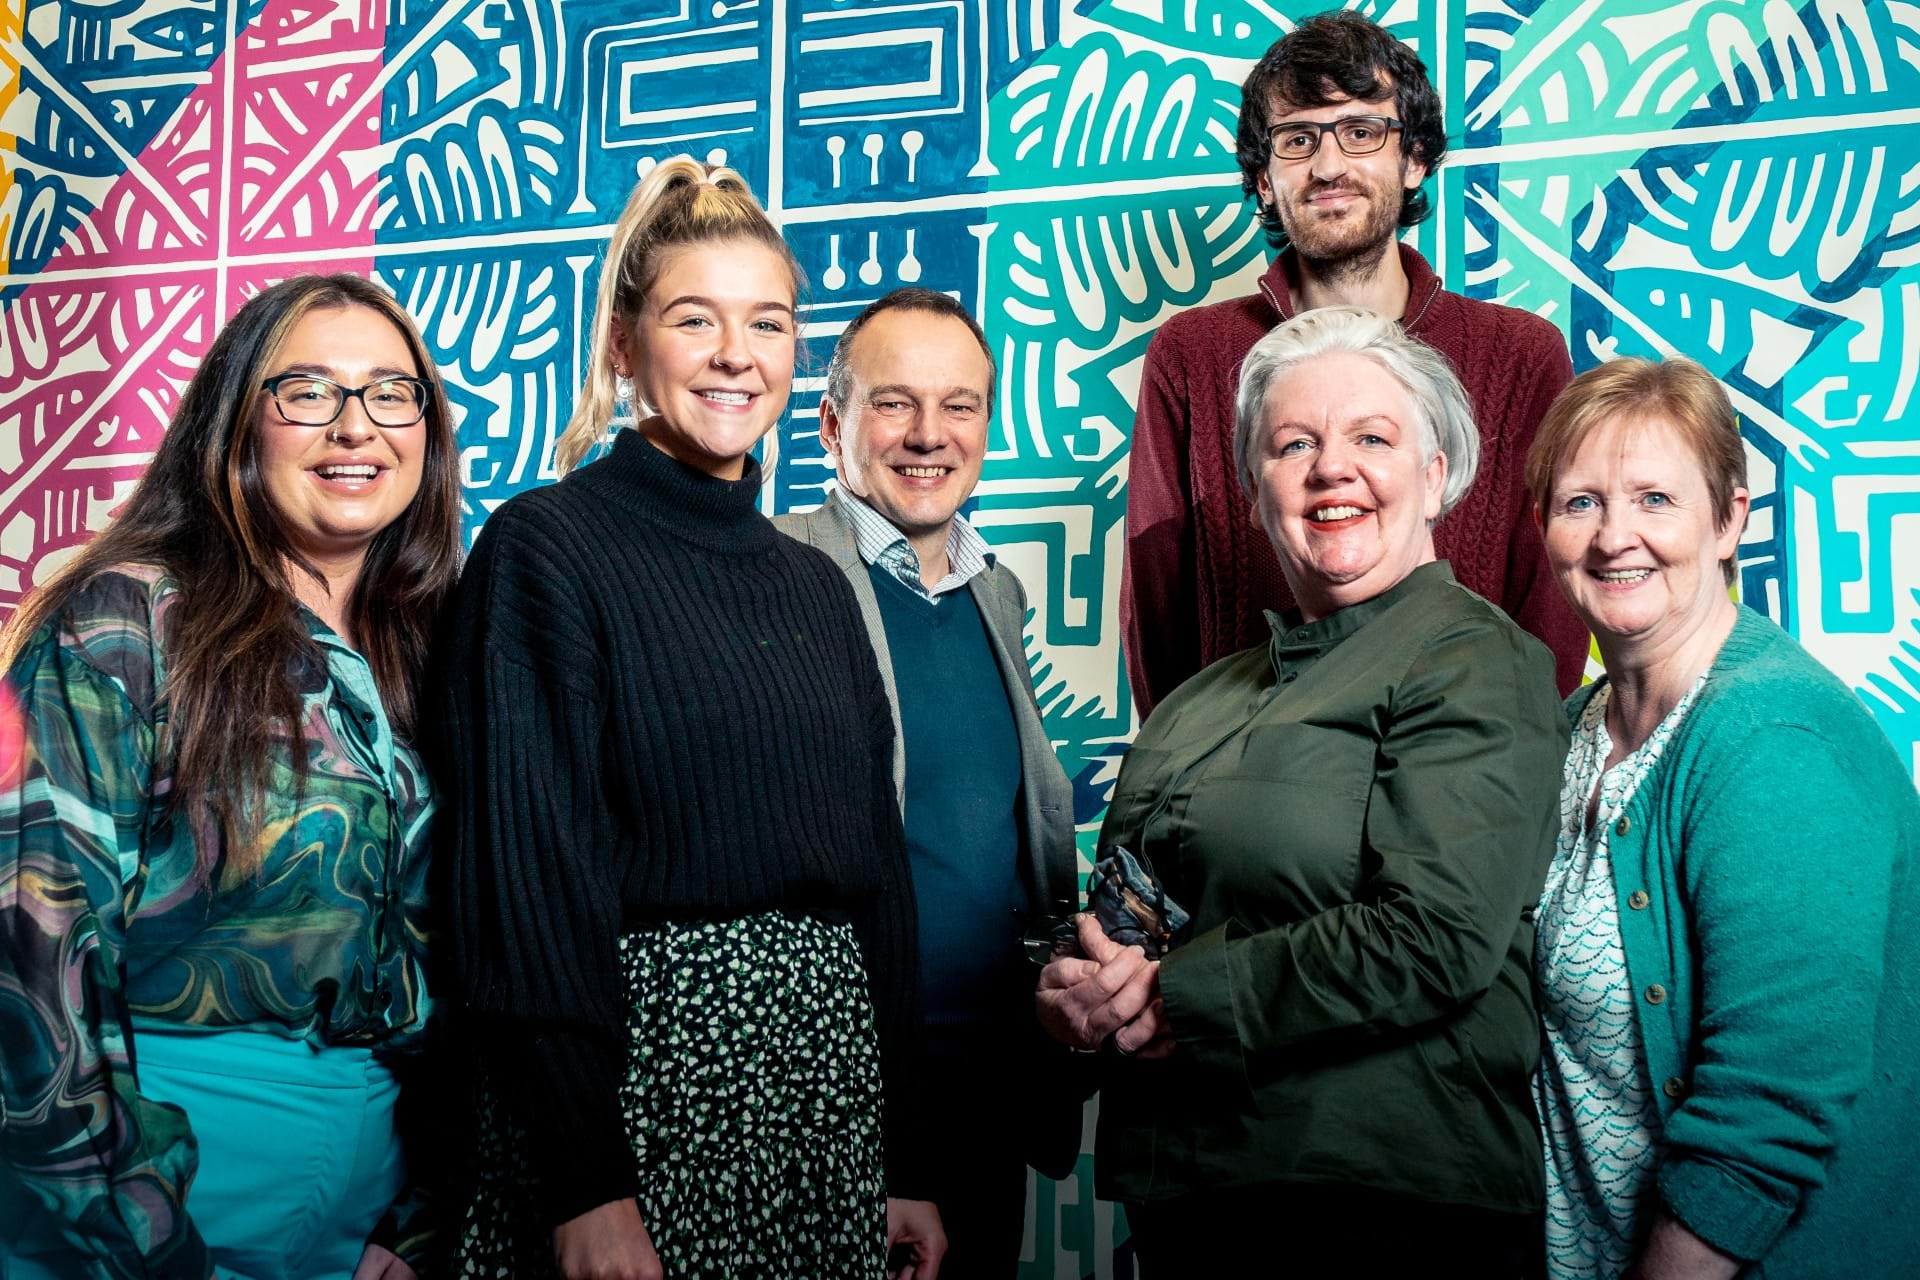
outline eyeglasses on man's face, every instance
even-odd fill
[[[420,379],[404,376],[383,379],[357,387],[347,387],[325,377],[306,373],[285,373],[267,379],[260,385],[272,396],[284,421],[294,425],[325,426],[337,421],[350,398],[359,398],[368,418],[379,427],[405,427],[422,421],[430,400],[430,387]]]
[[[1355,115],[1324,123],[1309,121],[1284,121],[1271,126],[1268,131],[1271,154],[1280,160],[1302,160],[1317,154],[1324,134],[1332,133],[1342,152],[1349,156],[1360,156],[1380,152],[1392,133],[1403,128],[1400,121],[1381,115]]]

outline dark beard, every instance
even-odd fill
[[[1395,238],[1390,229],[1387,235],[1349,254],[1327,258],[1314,257],[1300,250],[1297,241],[1294,245],[1299,261],[1306,272],[1327,284],[1336,286],[1369,278],[1378,267]]]
[[[1290,244],[1305,270],[1331,285],[1364,279],[1377,269],[1389,248],[1395,244],[1401,210],[1408,192],[1399,187],[1382,189],[1364,185],[1359,188],[1368,196],[1367,220],[1356,243],[1333,246],[1313,243],[1322,238],[1310,232],[1304,240],[1283,212],[1281,222],[1288,233]]]

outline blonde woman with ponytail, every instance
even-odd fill
[[[738,174],[681,157],[657,165],[636,187],[614,231],[600,279],[586,384],[555,454],[561,482],[517,497],[491,516],[469,562],[443,652],[440,714],[451,814],[451,945],[480,1085],[478,1181],[464,1220],[458,1272],[521,1277],[882,1277],[893,1248],[919,1280],[935,1276],[944,1244],[936,1211],[924,1201],[911,1113],[919,1003],[914,905],[892,786],[892,716],[850,587],[827,556],[779,535],[755,507],[763,472],[751,453],[783,414],[794,373],[800,269]],[[631,420],[591,462],[612,423]]]

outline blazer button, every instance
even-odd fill
[[[1648,1003],[1655,1005],[1662,1004],[1667,997],[1666,989],[1661,985],[1656,983],[1647,987],[1644,994]]]
[[[1624,815],[1620,817],[1615,825],[1615,831],[1617,835],[1624,836],[1628,834],[1631,828],[1630,819]]]
[[[1686,1083],[1680,1077],[1670,1077],[1663,1084],[1662,1088],[1665,1095],[1672,1099],[1679,1099],[1686,1093]]]
[[[1629,895],[1628,902],[1630,908],[1637,911],[1646,909],[1650,901],[1648,894],[1643,890],[1635,890]]]

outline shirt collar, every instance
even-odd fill
[[[949,567],[947,574],[929,591],[922,582],[920,560],[905,535],[871,505],[843,485],[835,489],[853,527],[857,548],[864,564],[881,567],[924,598],[934,599],[964,586],[993,563],[993,554],[984,539],[962,515],[954,516],[946,545]]]
[[[1312,622],[1305,622],[1298,608],[1279,612],[1268,610],[1266,616],[1272,631],[1271,650],[1277,668],[1289,657],[1323,653],[1356,633],[1424,583],[1452,582],[1454,578],[1449,563],[1444,560],[1437,560],[1417,567],[1398,583],[1370,599],[1345,607]]]

